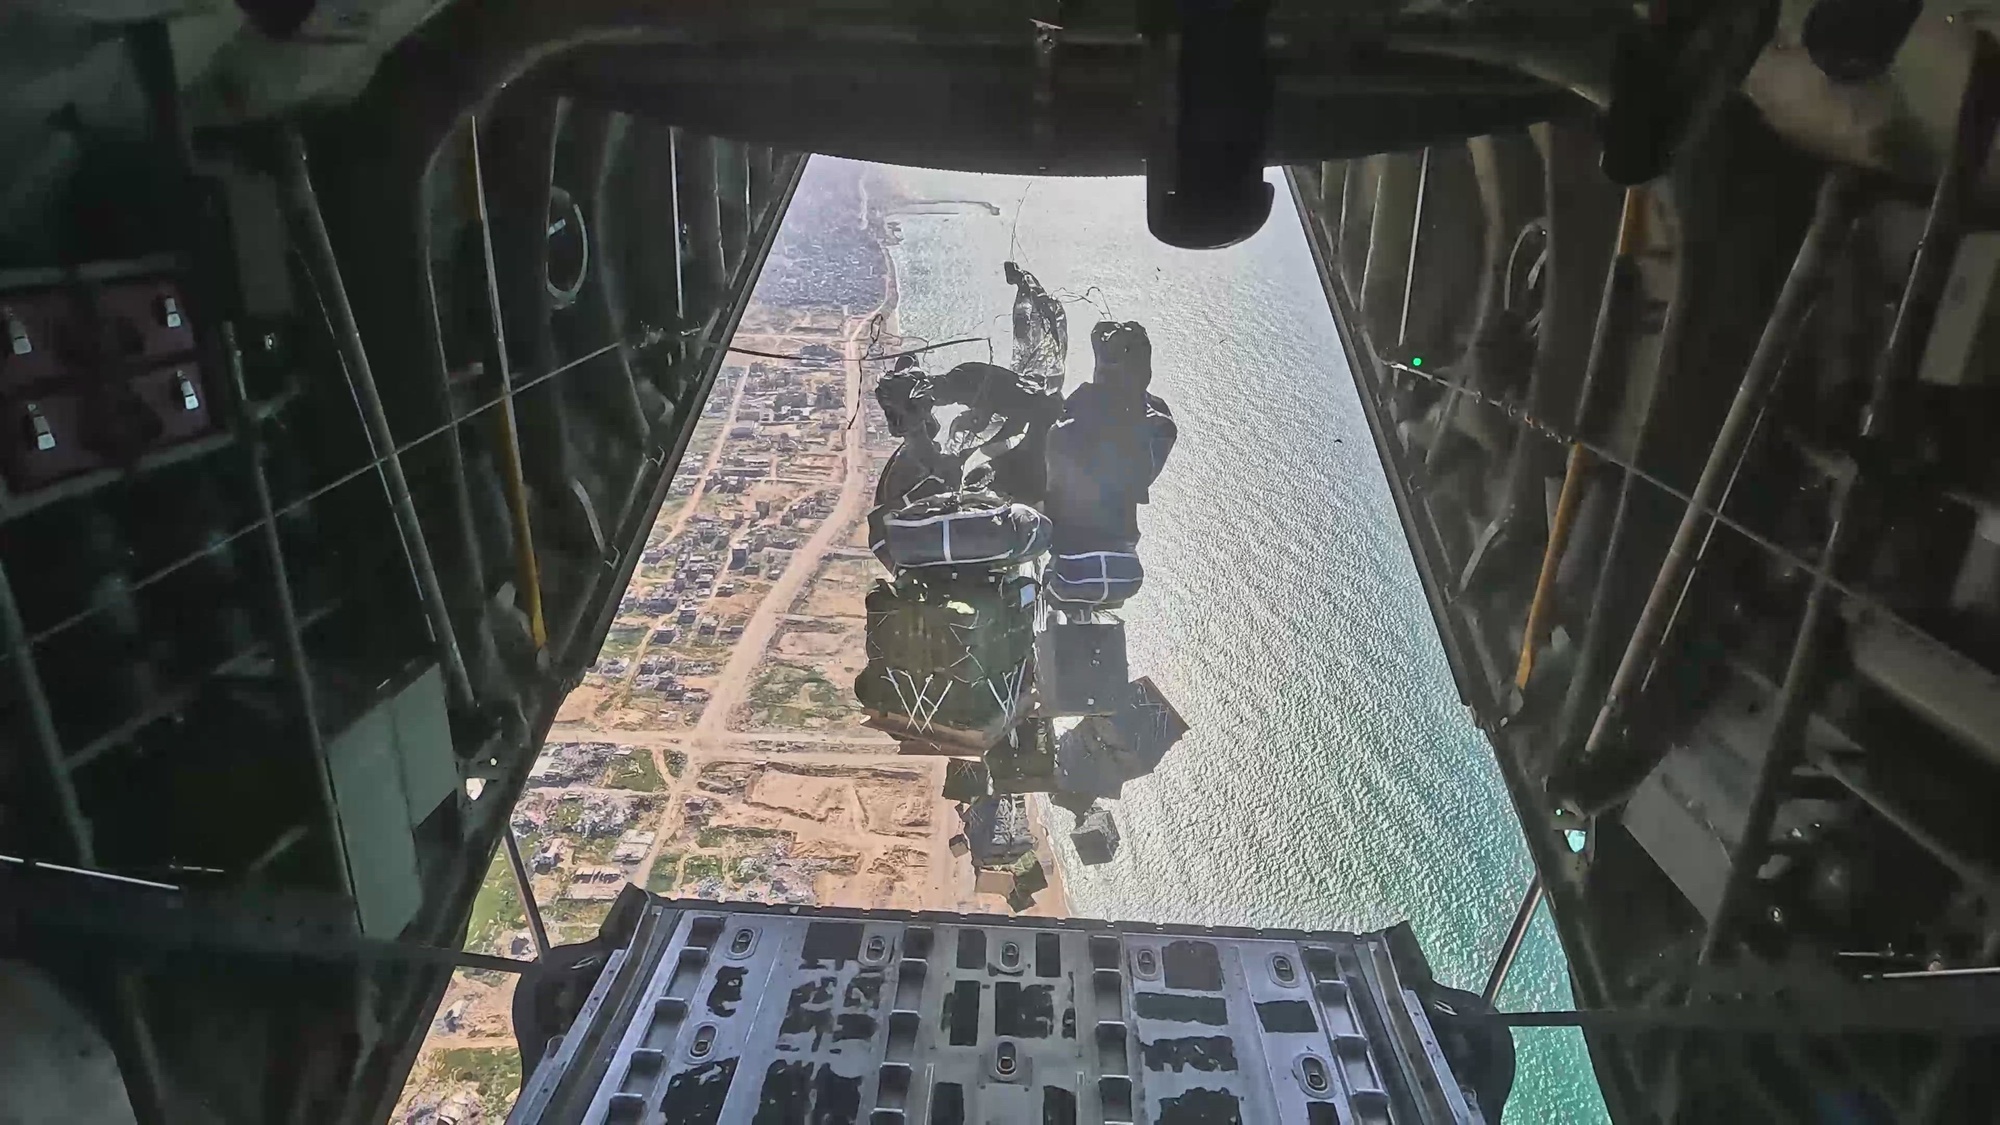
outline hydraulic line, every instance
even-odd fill
[[[1594,415],[1596,389],[1604,383],[1603,370],[1624,334],[1619,329],[1627,320],[1627,310],[1638,284],[1636,256],[1643,234],[1646,199],[1642,186],[1625,189],[1614,258],[1609,269],[1580,391],[1573,429],[1579,436],[1588,432]],[[1571,444],[1564,477],[1526,621],[1514,682],[1517,689],[1525,690],[1533,674],[1537,652],[1550,628],[1555,582],[1591,467],[1591,457],[1580,440]]]
[[[542,602],[539,566],[534,543],[514,406],[514,395],[492,235],[480,150],[478,120],[474,117],[467,126],[474,191],[481,234],[487,293],[501,386],[500,409],[497,416],[498,446],[510,511],[513,517],[517,578],[536,649],[545,649],[548,637]]]
[[[1704,514],[1717,524],[1736,533],[1794,571],[1815,579],[1823,577],[1834,590],[1866,609],[1878,619],[1918,639],[1921,644],[1956,662],[1971,662],[1971,658],[1909,620],[1881,598],[1848,581],[1832,577],[1817,562],[1804,557],[1721,510],[1720,506],[1709,506]],[[1578,442],[1595,459],[1623,470],[1632,482],[1643,484],[1685,505],[1692,501],[1691,494],[1607,448],[1537,420],[1514,405],[1467,388],[1461,392],[1473,402],[1492,408],[1510,421],[1562,443]],[[1432,372],[1385,360],[1381,366],[1386,370],[1422,379],[1444,387],[1453,384]],[[34,638],[37,642],[49,633],[45,630]]]
[[[1525,690],[1532,676],[1538,650],[1550,628],[1549,619],[1553,612],[1554,588],[1559,567],[1582,495],[1590,464],[1589,455],[1581,445],[1573,445],[1568,455],[1564,479],[1550,527],[1549,534],[1526,621],[1514,682],[1517,689]]]

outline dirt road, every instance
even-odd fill
[[[842,537],[859,514],[866,492],[868,461],[863,446],[865,428],[857,423],[845,428],[844,468],[839,499],[811,537],[793,554],[784,571],[754,611],[712,690],[712,695],[694,730],[697,740],[712,743],[726,730],[730,715],[746,695],[749,680],[796,597],[817,571],[821,560]],[[846,414],[854,417],[860,405],[863,331],[882,310],[879,306],[874,315],[854,321],[844,341],[846,374]],[[884,305],[893,299],[893,288]]]
[[[737,377],[734,395],[704,465],[702,472],[693,489],[678,513],[674,524],[663,542],[671,542],[680,535],[688,521],[698,508],[710,476],[715,471],[728,442],[729,430],[733,425],[749,382],[747,374]]]
[[[735,391],[707,457],[701,474],[679,512],[669,533],[661,542],[670,543],[676,541],[687,523],[698,508],[710,476],[714,472],[729,441],[729,430],[733,426],[749,382],[748,375],[737,377]],[[611,706],[623,706],[628,700],[639,673],[639,668],[651,645],[653,635],[675,617],[675,610],[654,617],[648,625],[630,659],[627,671],[607,694],[606,699]]]

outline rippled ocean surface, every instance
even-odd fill
[[[1441,981],[1478,991],[1530,875],[1525,846],[1489,750],[1458,701],[1288,191],[1279,180],[1273,217],[1256,237],[1227,251],[1187,252],[1161,245],[1145,231],[1141,181],[1020,178],[882,169],[872,175],[916,198],[993,203],[937,205],[891,216],[903,239],[894,249],[903,332],[933,341],[991,334],[997,362],[1007,363],[1010,296],[1000,265],[1011,254],[1071,304],[1070,388],[1090,378],[1089,326],[1102,315],[1143,322],[1154,341],[1154,390],[1170,403],[1180,439],[1141,516],[1145,589],[1125,607],[1132,674],[1153,676],[1193,727],[1153,776],[1127,785],[1114,810],[1124,841],[1113,863],[1091,869],[1062,856],[1072,907],[1078,914],[1164,922],[1367,929],[1409,918]],[[1577,1032],[1519,1031],[1520,1068],[1507,1122],[1602,1122],[1606,1115]],[[1501,998],[1503,1008],[1567,1007],[1571,1000],[1561,951],[1545,912],[1537,921]],[[989,356],[973,344],[926,357],[937,366]]]

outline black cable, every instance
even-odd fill
[[[928,348],[932,342],[930,338],[918,335],[886,332],[887,319],[879,314],[870,319],[868,336],[861,350],[863,362],[871,357],[882,354],[881,349],[886,347],[905,351],[913,343],[920,348]]]
[[[913,349],[881,354],[865,353],[858,358],[862,362],[872,362],[919,354],[959,344],[991,342],[987,337],[965,337]],[[732,346],[725,350],[733,353],[781,360],[802,361],[808,358],[801,355],[770,352]]]
[[[1026,199],[1036,184],[1037,180],[1031,180],[1017,202],[1016,212],[1010,231],[1010,245],[1007,260],[1012,261],[1018,260],[1016,256],[1018,241],[1018,230]]]

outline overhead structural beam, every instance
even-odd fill
[[[1377,168],[1368,242],[1360,280],[1358,302],[1373,339],[1396,337],[1400,349],[1400,326],[1417,226],[1418,192],[1425,173],[1421,155],[1394,153],[1372,159]]]
[[[1418,255],[1422,237],[1429,188],[1433,148],[1427,147],[1421,153],[1414,209],[1412,214],[1408,253],[1403,276],[1403,285],[1397,327],[1397,345],[1399,349],[1407,349],[1410,315],[1419,262]]]

